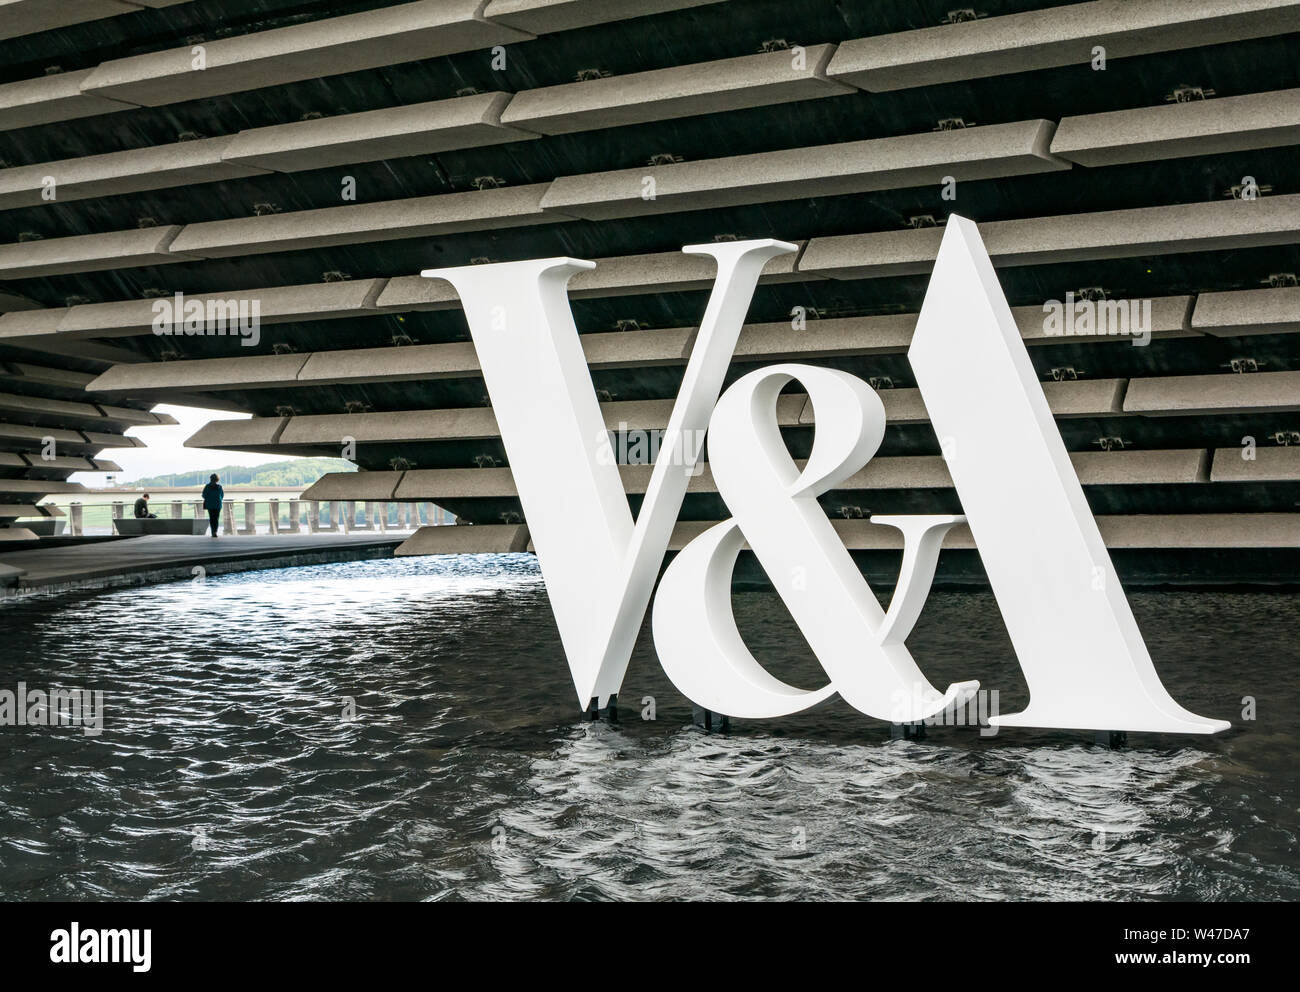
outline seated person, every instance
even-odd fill
[[[146,493],[135,501],[134,506],[134,517],[138,519],[155,519],[157,516],[149,511],[149,504],[150,494]]]

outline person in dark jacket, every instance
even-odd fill
[[[135,519],[153,519],[157,516],[149,511],[149,503],[150,495],[147,492],[135,501],[133,510]]]
[[[210,477],[210,481],[202,491],[203,505],[208,514],[212,538],[218,538],[218,528],[224,496],[223,488],[219,484],[218,475],[214,473]]]

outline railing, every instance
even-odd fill
[[[452,524],[455,518],[449,511],[430,502],[402,503],[387,501],[310,501],[295,499],[228,499],[223,503],[221,529],[224,534],[250,535],[259,534],[277,535],[298,533],[411,532],[419,527]],[[110,503],[88,504],[73,502],[59,506],[67,513],[64,534],[72,536],[91,536],[115,533],[112,521],[129,515],[127,501],[114,501]],[[157,517],[208,519],[201,500],[152,501],[149,508]]]

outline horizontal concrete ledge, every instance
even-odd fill
[[[38,499],[48,495],[59,493],[82,493],[88,490],[81,484],[50,480],[14,479],[0,479],[0,496],[6,497],[16,495],[34,496]]]
[[[171,251],[171,244],[183,228],[178,225],[165,226],[0,245],[0,279],[13,279],[166,264],[190,260],[190,256]]]
[[[8,39],[152,8],[163,8],[193,1],[189,0],[0,0],[0,40]]]
[[[0,503],[0,521],[10,521],[20,519],[47,519],[57,516],[64,516],[63,512],[52,506],[48,507],[30,503],[23,504],[5,503]],[[58,513],[50,513],[51,509]]]
[[[396,549],[396,556],[477,554],[486,553],[522,553],[528,550],[528,535],[526,527],[519,525],[445,525],[422,527]]]
[[[428,501],[515,498],[518,493],[509,467],[454,469],[415,469],[402,472],[338,473],[326,477],[302,495],[304,499],[391,499],[399,501]],[[1132,450],[1069,453],[1080,483],[1089,486],[1195,484],[1209,482],[1209,452],[1202,449],[1160,450]],[[873,458],[862,470],[832,488],[837,491],[950,489],[954,487],[943,457],[936,456],[889,456]],[[619,466],[625,493],[640,495],[647,491],[653,470],[651,465]],[[702,464],[698,473],[689,478],[687,493],[716,493],[716,487],[709,465]],[[368,475],[384,476],[383,482],[361,478]]]
[[[253,450],[274,445],[289,418],[283,417],[210,421],[184,442],[184,447],[224,447],[228,445],[238,449]],[[210,443],[212,439],[218,439],[223,443]]]
[[[84,93],[81,86],[95,70],[83,70],[0,84],[0,130],[12,130],[35,125],[54,123],[129,109],[137,105],[130,102]]]
[[[543,209],[592,220],[921,186],[940,182],[949,175],[961,181],[1070,169],[1070,164],[1046,152],[1055,124],[1040,119],[1014,123],[875,139],[585,175],[561,177],[553,181],[542,200]]]
[[[472,407],[362,413],[349,413],[210,421],[186,441],[186,447],[258,450],[339,445],[345,436],[360,442],[424,442],[499,438],[499,429],[491,407]],[[1062,418],[1122,415],[1121,405],[1126,379],[1042,382],[1043,392],[1054,415]],[[674,401],[670,399],[609,402],[600,405],[606,428],[612,431],[662,429],[667,423]],[[923,423],[929,420],[917,388],[879,390],[889,424]],[[815,418],[804,394],[785,394],[777,402],[778,425],[789,427],[814,424]]]
[[[527,225],[555,223],[570,219],[557,212],[543,212],[541,205],[547,183],[324,208],[305,211],[187,224],[173,243],[172,250],[192,257],[215,258],[422,237],[429,237]]]
[[[1290,244],[1300,240],[1300,194],[1245,201],[1229,200],[981,223],[979,230],[995,266],[1016,266]],[[833,278],[866,278],[929,273],[943,236],[943,227],[812,238],[799,260],[798,271]]]
[[[266,170],[222,161],[222,152],[230,143],[230,138],[204,138],[198,140],[85,157],[0,170],[0,209],[6,209],[135,192],[252,176],[265,176]],[[51,193],[53,200],[44,200]]]
[[[502,123],[549,135],[579,132],[826,97],[855,92],[852,87],[826,79],[825,69],[836,46],[827,44],[802,48],[799,54],[786,50],[608,77],[524,91],[516,95],[502,115]]]
[[[157,106],[288,83],[530,40],[534,35],[483,19],[481,0],[420,0],[204,43],[203,68],[197,68],[191,45],[102,63],[82,85],[86,92],[148,106]]]
[[[224,161],[222,152],[232,143],[230,138],[208,138],[0,170],[0,209],[159,189],[266,174],[267,170]]]
[[[1300,483],[1300,446],[1261,447],[1257,445],[1247,449],[1244,445],[1239,447],[1215,449],[1210,477],[1213,482],[1245,483],[1290,481]]]
[[[478,376],[481,368],[471,341],[436,344],[339,350],[290,355],[264,355],[115,365],[96,377],[86,376],[86,388],[92,392],[150,395],[178,390],[218,390],[337,384],[352,382],[375,383]],[[906,353],[917,319],[916,313],[861,317],[813,319],[799,331],[786,321],[744,325],[734,355],[736,361]],[[695,327],[582,334],[579,339],[592,369],[630,368],[686,364]],[[1055,336],[1045,333],[1043,306],[1014,307],[1011,312],[1027,344],[1090,343],[1121,340],[1106,334]],[[1151,338],[1198,336],[1184,329],[1192,300],[1191,296],[1157,298],[1152,303]]]
[[[1235,374],[1177,376],[1131,380],[1124,401],[1124,412],[1149,416],[1187,415],[1230,412],[1235,413],[1300,410],[1300,370]]]
[[[1190,326],[1198,332],[1228,337],[1257,334],[1293,333],[1300,330],[1300,287],[1281,287],[1247,291],[1202,293],[1197,298]]]
[[[1086,2],[853,40],[841,44],[829,67],[828,76],[874,92],[938,84],[1091,62],[1095,46],[1104,47],[1107,60],[1293,32],[1300,6],[1295,0],[1185,0],[1095,0]]]
[[[511,97],[505,93],[486,93],[464,97],[247,130],[231,136],[176,143],[0,170],[0,209],[53,202],[114,195],[267,174],[273,171],[290,172],[538,138],[536,134],[500,125],[500,113]],[[55,179],[56,201],[46,201],[48,178]]]
[[[299,499],[313,501],[351,500],[364,501],[388,501],[394,499],[394,493],[403,474],[399,471],[356,471],[327,473],[300,494]]]
[[[1267,148],[1300,143],[1300,88],[1063,118],[1051,143],[1051,153],[1081,165],[1093,167]]]
[[[484,15],[492,21],[535,34],[543,34],[569,30],[614,21],[714,4],[725,0],[489,0]]]
[[[501,125],[501,113],[512,98],[508,93],[493,92],[241,131],[233,137],[223,155],[224,161],[276,171],[289,172],[432,153],[538,138],[537,133]]]
[[[387,279],[363,279],[185,296],[186,305],[196,301],[204,306],[205,321],[211,303],[214,314],[227,313],[228,319],[226,329],[232,338],[239,336],[229,327],[229,313],[237,314],[240,303],[257,304],[261,323],[269,324],[308,320],[323,320],[357,315],[373,309]],[[56,334],[74,337],[109,337],[151,333],[160,315],[155,306],[160,302],[174,302],[174,297],[79,305],[66,312],[59,321]],[[8,326],[6,318],[0,317],[0,342],[19,335]],[[231,339],[231,347],[236,355],[243,346]],[[16,327],[26,326],[19,320]]]

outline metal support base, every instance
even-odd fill
[[[595,696],[591,699],[587,713],[590,720],[594,722],[603,718],[608,723],[618,723],[617,702],[617,694],[612,694],[608,699],[607,705],[602,709],[599,705],[599,700]]]
[[[903,724],[895,723],[890,725],[890,739],[913,740],[919,740],[925,738],[925,725],[921,722]]]
[[[1121,731],[1096,731],[1094,740],[1097,745],[1109,748],[1119,748],[1127,745],[1127,732]]]
[[[731,729],[729,717],[715,713],[692,704],[693,725],[707,733],[718,732],[728,733]]]

